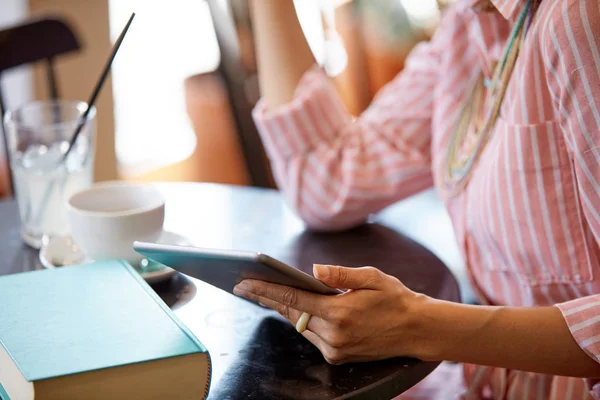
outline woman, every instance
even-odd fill
[[[330,286],[352,290],[338,297],[326,297],[256,281],[242,282],[235,290],[239,295],[255,299],[285,315],[333,363],[373,360],[397,356],[410,356],[423,359],[462,362],[459,376],[446,364],[410,393],[428,398],[561,399],[600,398],[600,250],[600,110],[600,6],[596,0],[460,0],[448,9],[435,36],[412,51],[404,71],[380,92],[368,110],[354,120],[347,113],[324,75],[315,65],[290,0],[254,0],[253,5],[262,98],[254,113],[279,185],[287,199],[312,229],[327,230],[345,229],[364,222],[369,214],[432,185],[438,188],[448,210],[467,265],[471,282],[483,306],[470,306],[434,300],[407,289],[401,282],[373,268],[351,269],[315,265],[315,276]],[[442,373],[444,381],[434,381]]]

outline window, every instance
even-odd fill
[[[200,0],[179,0],[175,2],[140,0],[109,0],[111,41],[115,42],[132,11],[137,13],[114,62],[112,72],[116,128],[115,135],[117,159],[120,176],[133,177],[185,159],[191,155],[196,145],[196,138],[185,111],[184,82],[186,77],[216,69],[219,61],[219,52],[207,4]]]

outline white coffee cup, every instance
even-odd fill
[[[162,195],[153,185],[144,183],[114,182],[101,182],[93,185],[89,188],[74,194],[67,200],[68,215],[72,239],[81,248],[91,260],[123,259],[134,265],[144,258],[133,250],[133,241],[156,241],[161,236],[163,229],[165,206],[165,201]]]

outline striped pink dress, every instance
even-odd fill
[[[600,3],[596,0],[544,0],[536,13],[517,62],[500,115],[490,139],[464,191],[456,197],[444,198],[473,285],[481,303],[495,305],[537,306],[556,305],[561,310],[575,340],[590,357],[600,361],[600,93]],[[526,0],[490,0],[498,9],[489,11],[480,0],[462,0],[448,9],[434,38],[413,50],[403,71],[379,93],[371,106],[359,118],[350,117],[324,73],[316,67],[306,73],[297,89],[295,99],[279,109],[269,109],[260,101],[253,113],[273,166],[276,179],[289,204],[315,229],[341,229],[364,221],[369,214],[437,183],[435,178],[459,113],[476,78],[481,71],[489,77],[504,48],[510,30]],[[450,369],[440,368],[411,393],[429,398],[560,399],[600,398],[600,382],[584,379],[542,375],[490,367],[462,365],[459,376],[445,376]],[[443,381],[434,382],[442,374]]]

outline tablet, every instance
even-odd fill
[[[133,245],[134,250],[145,257],[172,268],[182,273],[198,279],[227,292],[232,293],[234,286],[243,280],[248,279],[259,280],[283,285],[327,295],[334,295],[343,293],[343,291],[329,287],[314,277],[262,253],[201,248],[188,246],[172,245],[136,241]]]

